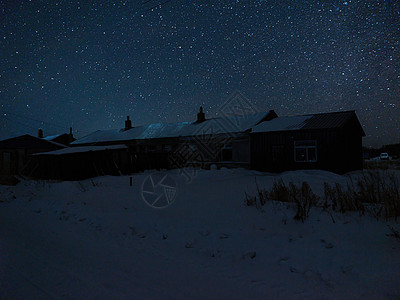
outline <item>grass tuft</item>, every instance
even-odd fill
[[[350,179],[345,187],[338,183],[331,185],[325,182],[324,185],[324,200],[321,204],[324,210],[330,213],[332,211],[343,213],[350,212],[358,212],[361,216],[367,212],[378,219],[382,218],[388,219],[400,217],[400,185],[395,173],[389,171],[379,170],[368,170],[355,180]],[[283,180],[280,178],[274,181],[272,187],[268,190],[264,189],[260,189],[256,181],[257,194],[254,196],[249,196],[246,192],[246,206],[255,206],[259,209],[269,201],[276,201],[289,203],[293,203],[296,210],[295,219],[304,222],[309,216],[310,211],[312,207],[320,206],[321,198],[314,194],[309,184],[304,181],[299,187],[291,181],[286,185]],[[331,215],[333,222],[334,220],[332,214]]]

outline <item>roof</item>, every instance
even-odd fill
[[[317,129],[324,129],[343,128],[350,120],[355,120],[357,125],[361,131],[363,136],[365,136],[365,134],[360,123],[354,111],[346,111],[342,112],[323,113],[296,116],[278,117],[270,121],[261,123],[253,128],[252,132],[255,133],[265,132],[284,131],[294,130]]]
[[[3,149],[41,149],[39,148],[48,149],[57,149],[66,147],[67,146],[61,144],[43,139],[26,134],[27,135],[24,135],[0,141],[0,148]]]
[[[44,137],[43,139],[50,141],[51,141],[61,136],[67,134],[65,133],[61,134],[60,134],[48,136]]]
[[[125,145],[112,145],[110,146],[92,146],[72,147],[68,147],[63,149],[52,151],[40,153],[32,154],[35,155],[63,155],[76,153],[91,152],[99,151],[112,150],[125,149],[129,148]]]
[[[317,128],[321,129],[328,128],[338,128],[342,127],[350,120],[356,116],[354,111],[345,111],[343,112],[323,113],[310,115],[313,116],[305,124],[302,129],[312,129]]]
[[[269,112],[260,113],[245,115],[238,115],[226,117],[207,119],[203,122],[199,123],[191,122],[167,123],[159,123],[142,126],[134,127],[128,130],[121,130],[117,129],[107,130],[99,130],[88,135],[72,143],[72,145],[87,144],[94,144],[102,142],[112,142],[134,140],[139,140],[163,138],[196,136],[200,135],[211,134],[235,133],[244,132],[250,129],[268,116]]]
[[[307,120],[311,118],[311,116],[286,116],[284,117],[279,117],[267,122],[264,122],[258,125],[253,128],[252,132],[268,132],[275,131],[296,130],[301,129],[304,125]]]

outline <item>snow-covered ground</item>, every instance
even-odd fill
[[[133,186],[129,186],[130,176],[113,177],[109,176],[74,182],[23,181],[14,187],[0,186],[0,298],[25,299],[259,299],[400,299],[400,239],[393,238],[389,225],[400,231],[399,223],[392,221],[379,221],[367,215],[360,217],[358,213],[334,214],[335,224],[330,215],[318,208],[312,208],[309,218],[303,223],[293,220],[294,211],[276,202],[268,203],[260,210],[245,205],[245,192],[252,195],[256,194],[255,177],[260,188],[269,188],[279,175],[285,181],[308,182],[316,194],[323,195],[323,182],[344,184],[358,173],[342,176],[323,171],[295,171],[277,175],[240,169],[197,171],[189,182],[174,169],[165,173],[176,182],[175,202],[163,209],[154,209],[142,200],[142,185],[151,172],[133,175]]]

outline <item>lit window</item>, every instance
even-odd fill
[[[305,141],[295,141],[294,148],[295,146],[295,161],[298,162],[316,162],[317,160],[317,144],[315,140],[309,140]]]

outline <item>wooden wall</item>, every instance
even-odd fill
[[[307,169],[321,169],[330,171],[341,174],[354,170],[362,169],[362,137],[360,132],[355,128],[347,127],[339,129],[314,129],[276,132],[258,133],[251,134],[251,169],[274,172],[280,172],[288,170]],[[317,144],[317,162],[295,162],[295,141],[300,141],[302,140],[315,140]]]

